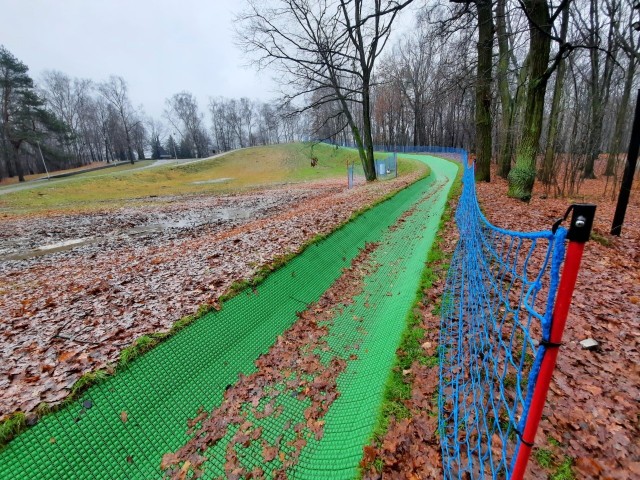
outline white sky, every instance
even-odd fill
[[[0,42],[19,59],[29,66],[31,75],[37,81],[44,70],[59,70],[71,76],[101,81],[112,74],[122,76],[129,84],[130,97],[135,107],[142,104],[147,115],[158,117],[163,113],[165,99],[183,89],[196,94],[201,110],[206,112],[209,96],[244,97],[267,101],[275,96],[277,88],[268,72],[257,73],[253,68],[246,68],[241,52],[233,44],[232,18],[244,5],[244,0],[0,0],[1,29]],[[411,14],[403,11],[402,24],[410,20]]]
[[[163,113],[165,98],[185,89],[197,95],[201,109],[205,110],[210,96],[245,97],[269,100],[276,91],[268,73],[257,73],[251,68],[244,68],[241,53],[232,42],[232,15],[243,3],[239,0],[0,0],[0,15],[2,19],[0,42],[19,59],[29,66],[32,77],[37,81],[43,71],[51,69],[59,70],[73,77],[89,78],[96,81],[104,80],[111,74],[120,75],[129,83],[131,100],[135,106],[143,103],[146,113],[157,117]]]

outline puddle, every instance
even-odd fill
[[[67,251],[77,247],[89,244],[94,242],[98,239],[92,237],[86,238],[72,239],[37,247],[35,249],[19,252],[12,254],[0,256],[0,261],[13,260],[23,260],[31,258],[64,251]]]
[[[217,209],[213,212],[214,218],[218,219],[227,220],[250,219],[255,217],[255,210],[237,207],[235,208],[221,208]]]
[[[78,239],[72,239],[38,247],[35,250],[45,251],[50,250],[58,250],[65,247],[71,247],[87,243],[93,238],[80,238]]]
[[[49,244],[42,245],[35,248],[2,255],[0,253],[0,261],[19,260],[24,260],[49,254],[71,250],[78,247],[98,242],[107,237],[125,236],[129,238],[175,230],[191,229],[226,221],[247,220],[254,219],[260,209],[239,207],[221,208],[217,207],[196,212],[183,212],[181,217],[154,219],[150,222],[135,227],[113,231],[104,235],[71,239]]]
[[[123,233],[129,236],[135,236],[159,232],[163,230],[160,224],[148,224],[128,229],[122,232]]]
[[[191,184],[196,185],[207,184],[224,183],[233,180],[233,178],[225,177],[223,178],[212,179],[208,180],[191,182]]]

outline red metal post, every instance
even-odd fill
[[[572,221],[567,237],[570,241],[567,250],[564,265],[553,312],[551,329],[548,342],[552,347],[546,349],[536,383],[524,430],[522,434],[517,458],[510,479],[515,480],[523,479],[545,403],[557,357],[565,326],[578,273],[580,266],[585,244],[589,237],[595,212],[595,205],[575,205]]]

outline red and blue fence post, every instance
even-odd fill
[[[573,213],[567,236],[569,243],[554,307],[550,335],[536,382],[532,399],[513,470],[511,476],[511,480],[519,480],[523,479],[545,403],[563,334],[583,254],[585,244],[589,239],[597,206],[589,204],[576,204],[571,207]]]

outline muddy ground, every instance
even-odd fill
[[[358,209],[415,180],[419,173],[405,177],[347,190],[343,181],[327,181],[290,185],[238,195],[147,198],[121,209],[88,214],[40,215],[0,218],[0,354],[5,360],[0,363],[0,421],[16,410],[30,412],[40,403],[54,404],[63,400],[83,373],[103,368],[117,361],[120,351],[141,335],[168,330],[174,322],[195,312],[201,304],[213,304],[235,281],[250,278],[259,268],[290,252],[296,251],[317,234],[327,233],[346,220]]]

